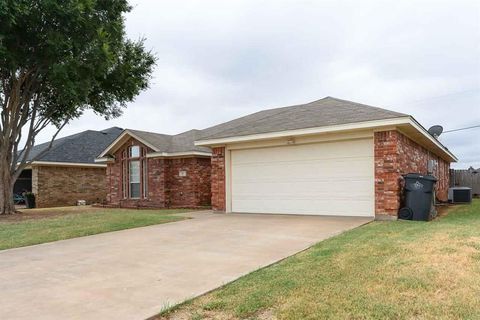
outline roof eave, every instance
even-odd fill
[[[146,157],[149,158],[162,158],[181,157],[211,157],[212,153],[211,152],[193,151],[187,151],[185,152],[154,152],[148,153]]]
[[[105,163],[103,164],[109,163],[113,163],[115,161],[115,157],[111,156],[106,156],[104,157],[103,157],[99,158],[101,157],[94,159],[95,164],[96,163]]]
[[[383,126],[390,126],[402,123],[407,123],[410,118],[411,117],[408,116],[404,117],[400,117],[388,119],[367,121],[337,125],[317,127],[300,129],[288,130],[273,132],[246,135],[215,138],[209,138],[195,141],[196,146],[210,146],[241,142],[265,140],[284,137],[308,135],[331,132],[337,132],[349,130],[365,129]]]
[[[102,168],[106,167],[106,164],[98,163],[85,163],[65,162],[45,161],[34,161],[30,163],[29,162],[29,166],[54,166],[75,167],[96,168]]]
[[[224,137],[199,140],[195,141],[195,146],[205,146],[212,147],[241,142],[267,140],[295,136],[302,136],[326,133],[342,132],[343,131],[367,129],[378,129],[402,125],[410,126],[420,133],[443,154],[443,156],[452,162],[459,161],[453,153],[452,153],[436,139],[428,133],[428,131],[422,126],[411,116],[403,116],[388,119],[376,120],[336,125],[310,128],[290,130],[275,132],[263,133],[239,136]]]
[[[458,158],[447,148],[437,139],[430,134],[427,129],[420,124],[414,117],[410,116],[409,115],[410,120],[410,124],[416,129],[433,144],[446,154],[451,162],[458,162]]]

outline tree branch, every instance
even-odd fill
[[[34,139],[36,135],[40,131],[43,129],[43,128],[38,131],[34,133],[33,137],[30,141],[30,145],[25,148],[28,150],[26,150],[21,162],[18,165],[14,174],[14,178],[17,179],[21,173],[24,168],[29,164],[42,157],[45,153],[49,151],[53,145],[53,143],[59,133],[69,121],[71,119],[66,119],[53,135],[47,147],[31,159],[27,161],[29,155],[32,147],[34,146]]]

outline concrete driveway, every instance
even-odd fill
[[[215,214],[208,212],[191,213],[194,219],[159,225],[114,232],[15,249],[0,251],[0,319],[145,319],[157,313],[163,308],[209,291],[252,271],[294,254],[324,239],[369,222],[366,218],[264,215],[257,214]]]

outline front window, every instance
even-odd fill
[[[129,165],[129,171],[130,193],[130,198],[140,198],[140,161],[138,160],[130,160]]]
[[[122,179],[123,199],[131,198],[134,199],[147,198],[148,177],[147,166],[146,149],[136,145],[134,145],[127,148],[122,154]]]

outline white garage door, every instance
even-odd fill
[[[232,168],[231,194],[232,212],[328,215],[368,216],[374,216],[374,152],[372,139],[353,140],[322,143],[242,150],[233,150],[231,154]]]

